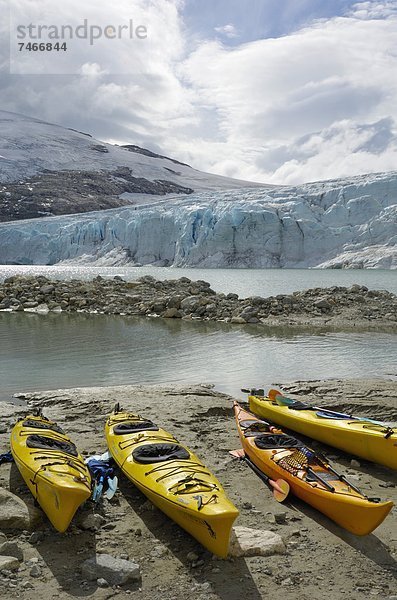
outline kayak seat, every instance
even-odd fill
[[[293,437],[288,435],[282,434],[274,434],[270,435],[262,435],[255,437],[254,442],[256,446],[260,449],[268,449],[291,448],[300,448],[304,445],[300,441]]]
[[[148,420],[142,421],[132,421],[124,422],[119,424],[114,427],[113,432],[116,435],[123,435],[135,433],[143,431],[158,431],[159,427],[155,425],[152,421]]]
[[[78,453],[76,446],[72,442],[68,441],[63,441],[39,435],[34,434],[27,437],[26,444],[29,448],[57,451],[68,454],[72,456],[77,457]]]
[[[25,427],[45,430],[49,430],[62,434],[63,436],[65,432],[57,424],[48,422],[48,423],[31,419],[26,419],[23,423],[24,428]]]
[[[298,400],[292,404],[288,405],[288,409],[293,410],[315,410],[311,406],[305,403]]]
[[[184,448],[178,444],[166,443],[155,443],[153,444],[146,444],[139,447],[133,451],[132,455],[134,460],[139,463],[148,464],[173,460],[185,460],[190,458],[190,453]]]

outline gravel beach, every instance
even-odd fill
[[[16,418],[36,406],[42,407],[46,416],[57,421],[68,433],[83,453],[88,455],[106,450],[103,429],[106,416],[117,402],[127,409],[154,419],[197,453],[220,480],[241,513],[234,525],[278,533],[285,544],[285,553],[268,556],[249,556],[216,560],[192,538],[149,503],[122,475],[119,489],[112,501],[102,500],[96,508],[90,501],[80,510],[66,534],[59,534],[52,529],[42,512],[33,506],[32,499],[15,466],[6,464],[0,467],[0,505],[8,490],[30,508],[24,523],[10,530],[0,526],[0,555],[6,551],[19,554],[14,565],[0,571],[0,598],[68,599],[82,597],[104,600],[110,598],[135,598],[145,600],[237,600],[244,597],[254,600],[282,597],[288,600],[312,600],[326,597],[360,599],[376,596],[389,599],[397,597],[397,512],[396,507],[374,534],[361,538],[346,532],[315,510],[292,496],[283,504],[276,503],[269,490],[245,465],[234,461],[227,452],[240,446],[232,415],[232,398],[214,391],[209,385],[184,386],[127,386],[57,390],[19,395],[19,404],[12,401],[1,404],[0,431],[0,448],[5,452],[9,447],[9,431]],[[397,422],[397,381],[377,379],[343,381],[337,380],[276,383],[284,391],[299,398],[310,399],[327,406]],[[311,443],[329,456],[334,466],[345,473],[368,494],[397,502],[397,476],[395,472],[317,443]],[[101,578],[91,581],[81,572],[84,561],[100,554],[107,554],[114,558],[132,561],[139,565],[140,580],[121,586],[110,586]]]

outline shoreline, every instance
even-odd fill
[[[252,600],[281,595],[287,600],[319,600],[325,596],[358,600],[374,595],[384,598],[393,598],[397,573],[396,508],[374,533],[364,538],[353,536],[334,524],[321,514],[292,496],[285,504],[277,504],[268,490],[248,468],[234,461],[227,452],[240,444],[232,416],[232,398],[213,390],[210,385],[148,385],[66,389],[18,394],[19,399],[26,402],[26,407],[5,403],[0,420],[0,445],[7,450],[10,424],[29,407],[41,406],[46,416],[55,420],[66,429],[81,451],[90,455],[105,450],[103,429],[106,416],[118,401],[125,408],[152,418],[193,450],[220,480],[229,496],[241,511],[235,525],[278,533],[286,544],[286,555],[257,556],[215,560],[197,542],[151,505],[124,477],[120,477],[120,488],[112,502],[104,501],[95,508],[89,503],[82,509],[66,535],[56,534],[42,515],[32,532],[6,531],[9,541],[15,541],[23,551],[24,561],[15,576],[0,576],[4,598],[58,598],[62,600],[83,596],[97,600],[136,598],[145,600],[240,600],[242,592]],[[397,416],[397,382],[383,379],[345,380],[301,381],[275,385],[298,397],[304,396],[326,405],[365,414]],[[359,459],[359,467],[352,468],[351,457],[338,450],[317,444],[330,457],[333,465],[357,483],[366,493],[397,501],[397,473],[378,465]],[[142,579],[139,585],[102,588],[84,579],[80,569],[82,561],[104,551],[116,557],[126,556],[140,565]],[[23,484],[16,482],[10,465],[2,465],[0,472],[0,487],[9,488],[27,503],[31,503],[31,497]],[[38,565],[40,574],[37,578],[30,575],[31,564]],[[88,517],[98,522],[92,529],[85,529]]]
[[[240,326],[251,325],[266,328],[288,327],[299,329],[320,329],[346,331],[373,331],[397,333],[397,295],[383,290],[370,290],[365,286],[354,284],[348,288],[340,286],[333,286],[326,288],[316,288],[268,297],[254,296],[242,299],[236,294],[216,293],[208,282],[201,280],[193,281],[185,276],[175,280],[157,280],[149,274],[128,282],[119,276],[109,279],[98,276],[91,280],[53,280],[43,276],[27,276],[13,275],[0,284],[0,311],[17,312],[32,312],[44,315],[50,313],[75,313],[132,316],[156,318],[222,322]]]

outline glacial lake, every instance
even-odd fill
[[[294,331],[289,328],[270,329],[254,325],[238,326],[228,324],[115,316],[72,314],[53,314],[43,315],[0,312],[0,399],[10,399],[14,392],[85,386],[151,383],[213,383],[217,389],[241,398],[240,387],[269,386],[273,383],[304,379],[386,376],[397,376],[397,335],[383,333],[358,333]],[[206,279],[218,291],[235,292],[243,296],[260,294],[265,296],[318,286],[362,284],[374,289],[386,289],[397,292],[397,271],[243,270],[158,269],[152,267],[142,268],[28,267],[0,267],[0,279],[18,273],[40,273],[57,278],[91,278],[96,275],[113,276],[117,274],[129,279],[148,273],[160,278],[177,278],[184,275],[194,279]]]

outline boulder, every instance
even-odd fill
[[[10,556],[0,556],[0,571],[7,570],[11,571],[16,570],[18,569],[20,564],[18,560],[14,557]]]
[[[332,306],[328,300],[324,298],[323,298],[314,302],[314,306],[317,308],[326,310],[330,310],[332,307]]]
[[[81,516],[78,521],[78,526],[85,530],[89,530],[96,531],[100,529],[102,525],[106,522],[105,518],[99,514],[93,513],[86,513]]]
[[[4,488],[0,488],[0,530],[15,529],[21,530],[32,529],[35,525],[37,523],[42,520],[42,512],[34,507],[33,504],[28,504]]]
[[[240,526],[236,526],[232,531],[229,549],[229,554],[234,557],[249,556],[270,556],[276,554],[285,554],[286,550],[284,543],[280,535],[271,531],[263,530],[258,530]]]
[[[85,561],[82,565],[82,575],[88,580],[93,580],[104,579],[111,585],[122,585],[130,581],[137,581],[141,578],[139,565],[134,562],[112,557],[111,555],[105,554],[99,554]]]
[[[16,542],[7,541],[1,544],[0,545],[0,555],[4,556],[13,557],[17,559],[19,561],[23,561],[23,551]]]
[[[200,305],[200,296],[188,296],[188,297],[181,301],[181,309],[185,311],[186,312],[194,312]]]

